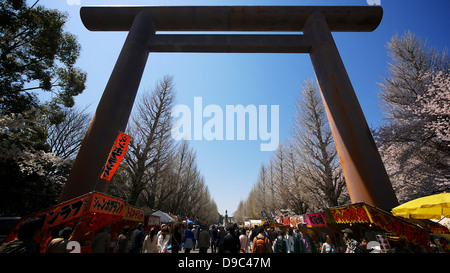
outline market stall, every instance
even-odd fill
[[[308,228],[307,229],[309,236],[310,234],[317,248],[320,250],[321,246],[326,240],[326,236],[328,235],[331,237],[333,245],[342,247],[341,241],[339,239],[340,237],[338,233],[327,224],[326,216],[325,211],[323,212],[303,215],[304,222]]]
[[[445,192],[437,194],[421,197],[402,204],[392,209],[393,214],[400,217],[406,218],[410,221],[419,221],[413,219],[423,219],[425,225],[430,228],[432,245],[436,252],[446,253],[450,253],[450,232],[449,230],[450,224],[445,224],[446,222],[450,223],[449,216],[450,218],[450,193]]]
[[[148,230],[152,228],[159,228],[161,224],[160,217],[161,216],[152,215],[149,215],[145,216],[145,229]]]
[[[160,218],[160,222],[161,224],[166,223],[164,224],[172,225],[174,221],[174,220],[169,214],[164,212],[160,210],[159,210],[151,214],[154,216],[159,216]]]
[[[134,230],[139,223],[144,223],[145,220],[144,215],[144,210],[140,208],[133,206],[129,205],[125,205],[125,208],[123,217],[115,221],[110,224],[111,228],[110,232],[111,236],[111,239],[113,242],[117,240],[117,238],[127,225],[130,229],[130,232]]]
[[[386,246],[386,249],[380,249],[386,253],[391,247],[385,239],[386,237],[392,244],[403,240],[418,250],[419,248],[428,250],[430,245],[430,231],[391,214],[368,204],[362,202],[344,206],[336,207],[325,210],[326,224],[336,231],[340,231],[346,228],[352,229],[357,240],[366,239],[370,244],[370,241],[377,241],[382,246]]]
[[[82,245],[82,251],[85,243],[92,240],[98,231],[118,220],[124,217],[125,209],[125,201],[102,193],[95,192],[91,192],[59,204],[47,209],[22,218],[18,225],[8,236],[4,242],[8,242],[17,238],[16,232],[21,224],[27,219],[40,217],[45,221],[41,233],[41,241],[42,251],[44,251],[49,242],[65,227],[70,226],[73,230],[70,240],[77,241]]]

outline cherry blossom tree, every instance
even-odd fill
[[[411,33],[407,33],[401,37],[394,36],[388,45],[389,50],[392,61],[389,65],[390,77],[380,84],[382,88],[380,95],[387,122],[375,130],[375,138],[398,198],[401,203],[415,198],[448,190],[450,189],[450,86],[448,58],[445,51],[440,53],[429,47]]]

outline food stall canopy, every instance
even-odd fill
[[[160,222],[163,223],[172,223],[174,221],[172,217],[168,214],[164,212],[163,212],[160,210],[159,210],[155,212],[151,215],[159,216],[160,218]]]
[[[44,238],[48,232],[52,228],[64,225],[80,223],[79,224],[74,232],[72,237],[76,234],[82,235],[78,233],[82,230],[96,230],[124,216],[125,208],[125,201],[102,193],[95,192],[91,192],[70,200],[61,203],[50,208],[33,214],[26,217],[23,217],[11,234],[6,238],[4,242],[8,242],[14,240],[17,236],[14,231],[17,230],[26,219],[39,217],[43,219],[44,223],[41,234]],[[79,238],[71,238],[76,241]]]
[[[390,233],[394,236],[397,236],[424,248],[428,248],[430,239],[430,235],[428,231],[403,219],[368,204],[362,202],[345,206],[330,208],[325,211],[327,224],[348,224],[355,223],[372,225],[388,233]]]
[[[447,193],[443,193],[437,194],[424,197],[412,200],[403,204],[392,209],[392,214],[405,218],[424,219],[441,219],[443,215],[446,217],[450,217],[450,193]]]

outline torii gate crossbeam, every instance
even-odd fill
[[[94,31],[129,31],[128,35],[74,164],[59,201],[67,200],[93,190],[106,192],[108,182],[102,180],[95,186],[118,131],[125,131],[149,52],[216,52],[269,53],[309,53],[316,75],[352,202],[364,202],[388,210],[397,205],[398,202],[376,146],[331,33],[333,31],[362,31],[369,32],[375,30],[381,22],[383,11],[381,7],[373,6],[358,7],[352,6],[192,6],[170,7],[81,7],[81,18],[87,29]],[[222,32],[239,31],[291,32],[292,34],[243,35],[239,34],[156,34],[156,31],[218,31]]]

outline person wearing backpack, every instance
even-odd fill
[[[265,230],[264,227],[260,227],[258,233],[258,234],[254,239],[252,245],[252,253],[272,253],[272,248],[270,242],[270,241],[264,234]]]

